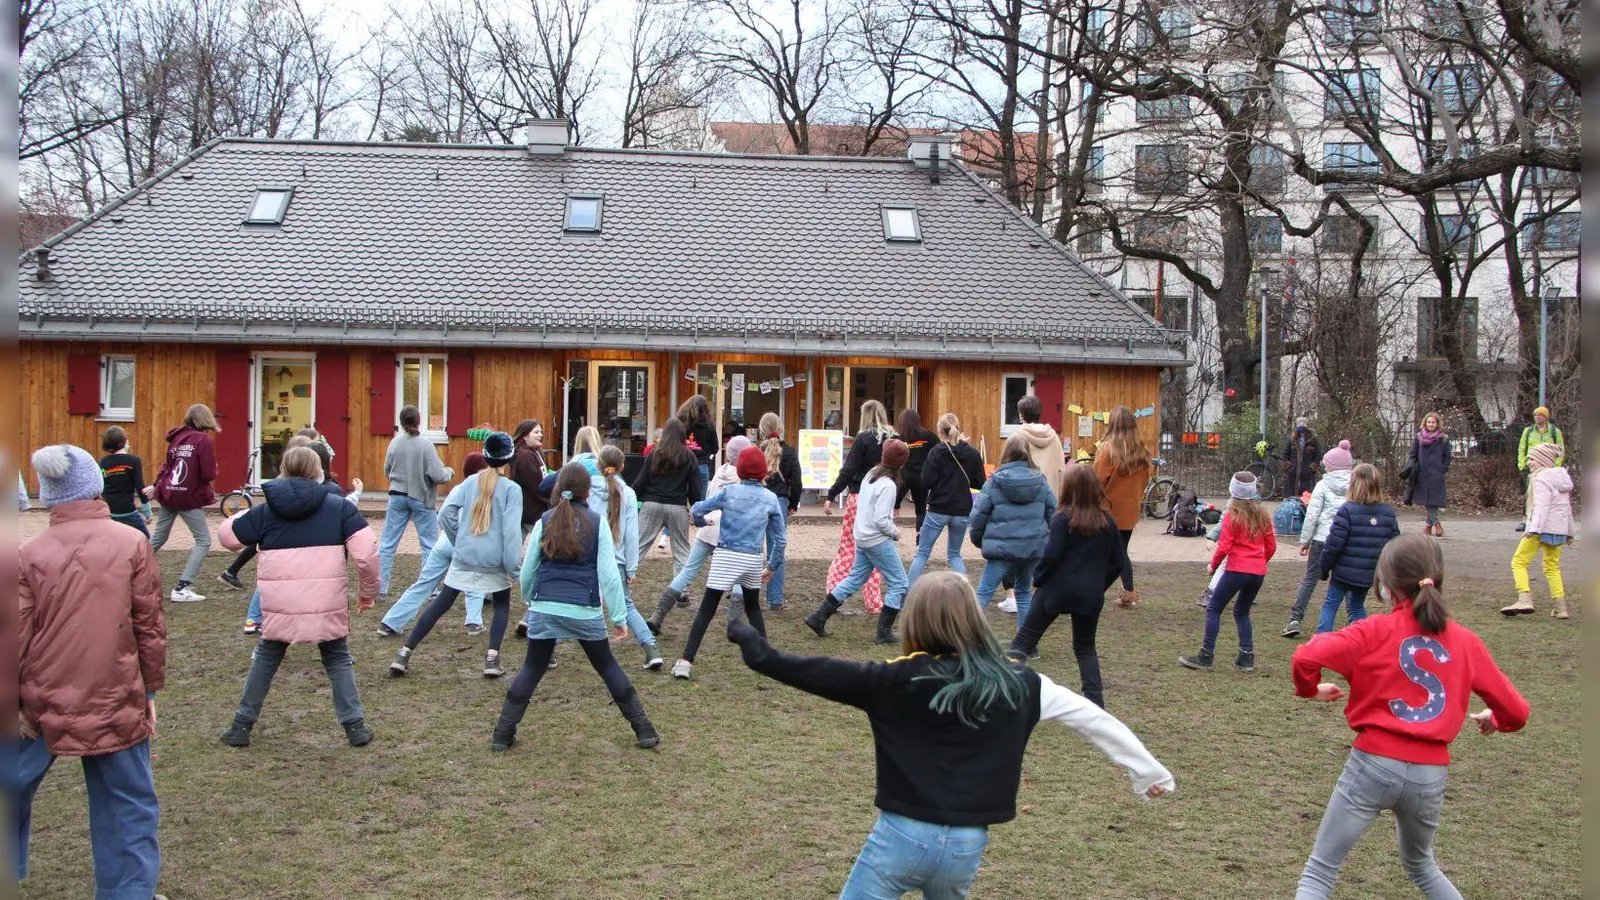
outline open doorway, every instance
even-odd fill
[[[841,430],[850,436],[861,426],[858,420],[860,406],[868,400],[877,400],[883,404],[893,425],[900,413],[916,404],[916,367],[850,366],[828,366],[824,373],[823,428]]]
[[[315,356],[309,353],[277,353],[257,356],[256,377],[258,404],[254,421],[254,443],[259,449],[256,476],[258,482],[278,477],[283,454],[290,438],[301,429],[312,425],[315,418]]]
[[[768,412],[784,416],[783,366],[776,364],[742,363],[703,363],[698,368],[698,392],[707,398],[716,414],[720,443],[724,443],[736,434],[743,434],[755,441],[761,417]]]

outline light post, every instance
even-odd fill
[[[1267,334],[1268,318],[1267,309],[1269,293],[1268,278],[1272,270],[1263,268],[1258,270],[1260,294],[1259,304],[1260,310],[1259,334],[1260,350],[1258,407],[1259,411],[1258,428],[1261,440],[1266,440],[1268,379],[1268,349]]]
[[[1539,338],[1539,406],[1547,406],[1548,334],[1548,306],[1550,301],[1559,299],[1560,287],[1550,284],[1541,294]]]

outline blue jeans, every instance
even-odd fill
[[[655,639],[644,618],[638,611],[631,595],[631,589],[628,584],[628,575],[625,566],[619,563],[618,567],[626,601],[626,625],[641,647],[649,646],[654,643]]]
[[[899,558],[897,544],[889,540],[869,547],[856,544],[852,569],[845,579],[837,585],[831,595],[841,602],[849,598],[865,586],[875,569],[881,573],[884,587],[884,605],[888,608],[900,610],[907,588],[907,582],[904,568]]]
[[[712,544],[697,539],[693,541],[686,561],[670,583],[670,589],[681,595],[686,592],[712,555],[714,548]]]
[[[89,820],[95,883],[95,900],[149,900],[156,891],[161,862],[158,835],[159,805],[151,770],[149,741],[111,754],[81,758],[88,795]],[[26,879],[33,797],[55,759],[43,741],[22,739],[16,747],[16,767],[7,766],[7,791],[15,832],[14,856],[18,881]]]
[[[423,559],[428,559],[438,536],[437,516],[435,510],[408,496],[390,494],[379,545],[380,565],[380,596],[387,597],[391,574],[397,547],[409,522],[415,522]]]
[[[349,650],[347,637],[317,643],[324,670],[329,681],[336,719],[342,727],[364,720],[364,712],[354,674],[354,660]],[[286,642],[261,638],[252,654],[252,662],[235,715],[237,719],[253,723],[257,721],[274,678],[290,646]]]
[[[959,900],[966,897],[976,877],[988,837],[987,828],[980,826],[942,826],[883,811],[868,837],[840,894],[840,900],[898,900],[911,891],[920,889],[925,900]]]
[[[948,516],[930,511],[925,516],[923,525],[918,534],[918,547],[909,571],[908,582],[914,585],[929,559],[941,532],[948,532],[946,547],[948,565],[950,570],[966,575],[966,568],[960,554],[961,547],[967,528],[967,516]]]
[[[418,613],[445,577],[453,557],[453,547],[447,542],[436,544],[425,558],[425,562],[416,582],[405,591],[384,616],[383,623],[394,631],[403,631]],[[483,593],[466,593],[466,624],[483,624],[482,611],[485,599]]]
[[[121,514],[112,514],[111,518],[116,521],[134,528],[138,530],[148,538],[149,532],[142,514],[136,511],[131,513]]]
[[[1019,624],[1025,621],[1031,604],[1031,589],[1032,573],[1038,559],[1031,558],[1024,560],[986,560],[977,594],[981,608],[986,608],[990,599],[1004,580],[1014,580],[1014,588]]]
[[[1264,576],[1233,572],[1225,572],[1213,592],[1206,610],[1206,622],[1202,648],[1205,653],[1214,653],[1216,641],[1220,627],[1220,617],[1223,610],[1237,598],[1234,613],[1241,652],[1253,652],[1253,626],[1250,616],[1250,611],[1264,582]]]
[[[766,586],[767,605],[769,609],[780,609],[783,604],[783,595],[786,561],[780,561],[778,565],[771,570],[771,574]]]
[[[1354,623],[1367,617],[1365,601],[1370,588],[1356,588],[1332,579],[1329,586],[1319,618],[1316,630],[1318,634],[1335,630],[1336,617],[1342,604],[1348,604],[1348,623]]]

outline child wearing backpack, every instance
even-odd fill
[[[1384,546],[1401,532],[1394,508],[1383,502],[1381,485],[1377,469],[1368,463],[1353,468],[1347,501],[1337,509],[1321,555],[1321,575],[1331,580],[1316,629],[1319,634],[1333,631],[1337,614],[1342,604],[1347,607],[1349,623],[1366,618],[1365,600],[1372,585],[1378,559]]]
[[[1439,868],[1432,849],[1445,797],[1451,744],[1467,719],[1471,693],[1481,696],[1489,708],[1470,717],[1483,735],[1520,730],[1528,720],[1529,706],[1499,668],[1478,635],[1451,619],[1443,594],[1443,555],[1438,543],[1422,535],[1405,535],[1385,545],[1377,564],[1378,591],[1394,606],[1390,613],[1371,617],[1335,633],[1319,635],[1295,651],[1292,667],[1295,693],[1303,698],[1335,703],[1347,694],[1336,684],[1319,682],[1323,668],[1343,676],[1349,684],[1345,715],[1355,735],[1347,764],[1329,802],[1299,884],[1296,900],[1323,900],[1331,896],[1346,856],[1383,810],[1392,810],[1402,866],[1410,879],[1429,899],[1462,897]]]
[[[108,506],[112,519],[134,528],[148,537],[147,523],[153,516],[149,500],[145,498],[142,460],[137,456],[127,452],[128,442],[126,431],[122,427],[113,425],[107,428],[102,437],[102,448],[107,454],[98,461],[104,482],[104,490],[101,496]]]
[[[1002,451],[1000,466],[986,482],[974,503],[969,525],[972,542],[979,547],[985,560],[985,566],[977,592],[980,604],[985,607],[1005,575],[1014,576],[1018,623],[1026,621],[1031,602],[1033,570],[1043,552],[1058,501],[1047,478],[1031,461],[1029,439],[1019,432],[1008,439]]]
[[[1264,581],[1269,561],[1276,552],[1277,546],[1270,517],[1260,502],[1257,481],[1250,472],[1236,472],[1229,485],[1231,501],[1222,521],[1221,535],[1207,571],[1214,573],[1222,568],[1225,572],[1208,603],[1202,647],[1196,655],[1179,657],[1180,666],[1209,672],[1213,666],[1215,645],[1220,626],[1220,613],[1237,598],[1234,613],[1240,648],[1234,667],[1247,673],[1254,669],[1253,632],[1250,610]]]
[[[1525,530],[1512,561],[1513,578],[1518,594],[1517,602],[1500,610],[1507,617],[1535,613],[1529,574],[1534,558],[1542,553],[1544,570],[1553,605],[1551,616],[1558,619],[1569,618],[1560,564],[1562,549],[1571,539],[1572,525],[1571,497],[1573,482],[1567,470],[1559,464],[1565,451],[1557,443],[1538,444],[1528,452],[1527,459],[1530,472],[1529,501],[1530,512],[1525,523]]]
[[[1325,473],[1313,490],[1300,533],[1300,555],[1306,559],[1305,572],[1297,588],[1288,623],[1282,633],[1284,638],[1295,638],[1300,634],[1303,619],[1312,594],[1322,579],[1321,560],[1323,549],[1338,509],[1345,501],[1349,490],[1353,465],[1350,442],[1346,439],[1323,455],[1322,465]]]

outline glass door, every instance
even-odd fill
[[[645,362],[617,362],[590,362],[590,420],[599,430],[603,441],[620,447],[627,454],[641,454],[650,442],[653,419],[650,403],[652,364]]]
[[[723,444],[735,435],[742,434],[752,440],[756,440],[761,417],[768,412],[783,416],[784,392],[782,388],[783,368],[780,364],[738,363],[702,363],[697,370],[697,391],[710,402],[713,410],[717,412],[719,444]]]
[[[823,428],[841,430],[852,436],[860,425],[858,420],[860,406],[868,400],[876,399],[884,405],[892,427],[901,412],[916,405],[916,367],[846,366],[828,366],[824,370]]]
[[[278,477],[283,453],[289,440],[302,428],[309,427],[314,420],[314,385],[315,365],[314,356],[307,354],[277,354],[258,356],[256,371],[258,408],[255,420],[255,439],[260,451],[256,474],[259,482]]]

